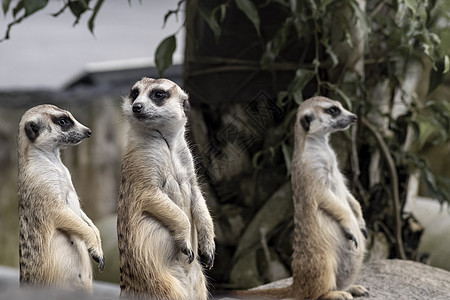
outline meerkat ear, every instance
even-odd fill
[[[188,99],[184,99],[183,102],[182,106],[185,114],[187,116],[190,110],[190,104]]]
[[[309,131],[310,127],[310,123],[314,120],[314,116],[310,114],[305,114],[300,120],[300,122],[302,126],[305,131],[305,132]]]
[[[39,136],[40,126],[34,122],[32,121],[30,121],[26,123],[24,129],[26,134],[28,138],[31,142],[34,142],[37,137]]]

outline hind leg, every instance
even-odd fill
[[[352,285],[348,290],[348,292],[352,294],[353,296],[358,297],[364,296],[368,296],[369,294],[368,290],[363,286],[361,285]]]
[[[353,297],[349,292],[341,291],[330,291],[320,296],[319,299],[336,300],[349,300],[353,299]]]

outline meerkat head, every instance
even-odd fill
[[[338,131],[346,130],[352,124],[356,122],[357,116],[342,107],[341,103],[324,97],[314,97],[303,102],[298,109],[297,120],[298,126],[302,128],[303,132],[307,135],[317,134],[324,135]]]
[[[124,115],[132,122],[136,122],[147,128],[161,130],[170,132],[173,131],[178,131],[185,125],[190,106],[187,94],[175,83],[166,79],[156,79],[144,77],[132,87],[128,96],[124,98],[123,107]]]
[[[29,144],[44,150],[52,150],[56,148],[62,148],[66,146],[79,144],[84,138],[88,138],[91,134],[91,130],[80,123],[74,118],[70,112],[61,109],[53,105],[40,105],[30,109],[24,113],[19,125],[19,142]]]

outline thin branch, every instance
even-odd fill
[[[19,18],[14,20],[10,23],[8,24],[6,32],[3,38],[1,40],[0,38],[0,42],[2,42],[9,39],[10,38],[10,34],[11,28],[15,25],[20,23],[21,21],[25,19],[25,15]]]
[[[351,163],[353,174],[352,187],[354,191],[357,190],[361,197],[363,201],[365,206],[368,206],[369,204],[368,196],[363,187],[359,179],[360,173],[361,175],[359,164],[359,158],[357,146],[357,137],[358,127],[360,126],[355,126],[352,128],[351,135],[352,135],[351,142],[352,155],[351,158]]]
[[[394,210],[395,224],[395,228],[396,248],[397,256],[402,259],[407,259],[404,249],[402,234],[401,208],[400,204],[399,193],[399,186],[398,176],[396,168],[395,163],[392,157],[389,149],[383,138],[375,126],[366,119],[362,118],[361,120],[363,125],[366,126],[376,139],[379,145],[381,152],[386,160],[387,161],[391,178],[391,185],[393,196]]]
[[[67,1],[61,9],[55,13],[51,14],[53,17],[57,17],[63,13],[68,6],[69,8],[69,1]]]

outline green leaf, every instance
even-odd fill
[[[176,39],[174,35],[171,35],[162,41],[157,48],[155,55],[155,63],[158,70],[160,76],[162,76],[163,72],[169,67],[172,65],[172,60],[173,54],[176,48]]]
[[[352,105],[351,101],[347,95],[336,85],[328,82],[323,82],[323,85],[329,89],[329,90],[333,91],[338,95],[339,95],[341,99],[345,102],[346,105],[349,110],[352,110]]]
[[[280,107],[285,107],[283,106],[287,103],[288,93],[287,91],[280,91],[277,95],[277,105]]]
[[[332,67],[330,68],[333,68],[338,65],[339,61],[337,56],[330,45],[329,46],[328,39],[322,39],[322,44],[325,46],[326,52],[329,56],[332,62]]]
[[[447,55],[446,55],[443,60],[436,61],[433,67],[430,72],[429,82],[429,86],[427,94],[429,94],[435,90],[439,85],[443,83],[445,73],[448,72],[449,64],[449,59]]]
[[[95,19],[104,1],[105,0],[98,0],[95,5],[93,12],[88,22],[88,27],[91,32],[92,34],[94,30],[94,25]]]
[[[247,17],[253,24],[257,32],[258,36],[260,36],[260,20],[257,8],[256,7],[250,0],[235,0],[237,6]]]
[[[22,1],[25,9],[25,15],[28,16],[42,9],[48,4],[48,0],[24,0]]]
[[[220,22],[223,22],[225,19],[228,6],[228,4],[222,4],[216,7],[211,11],[211,15],[215,16],[219,10],[220,12]]]
[[[17,15],[24,7],[24,3],[25,2],[22,1],[18,2],[16,6],[13,10],[13,16],[15,19]]]
[[[417,6],[417,1],[415,0],[406,0],[404,1],[408,9],[410,9],[414,16],[416,14],[416,10],[418,5]]]
[[[4,15],[6,15],[7,11],[8,11],[10,6],[11,0],[3,0],[2,2],[2,6]]]
[[[177,4],[177,8],[173,10],[170,10],[165,14],[163,24],[163,26],[164,28],[169,18],[172,14],[176,14],[175,15],[178,20],[178,13],[180,12],[181,6],[185,1],[186,0],[179,0]]]
[[[311,80],[315,75],[314,71],[309,70],[305,69],[298,69],[296,72],[294,79],[293,79],[288,88],[289,92],[297,103],[301,103],[303,100],[302,96],[302,92],[305,87]]]
[[[293,18],[287,18],[284,23],[271,40],[267,43],[266,48],[261,60],[262,67],[266,69],[270,67],[270,66],[275,60],[278,56],[281,50],[286,46],[286,42],[289,30],[293,23]]]
[[[365,33],[363,34],[367,34],[371,33],[371,29],[369,23],[366,13],[362,11],[360,7],[357,2],[358,1],[351,0],[350,3],[350,4],[355,15],[363,32]]]
[[[198,9],[199,15],[206,21],[210,28],[213,32],[217,43],[219,41],[218,40],[221,35],[221,28],[216,19],[215,18],[215,12],[213,11],[208,11],[204,6],[199,4]]]
[[[68,5],[72,13],[76,18],[74,25],[78,24],[80,18],[82,14],[88,10],[89,10],[89,7],[86,1],[69,1]]]

